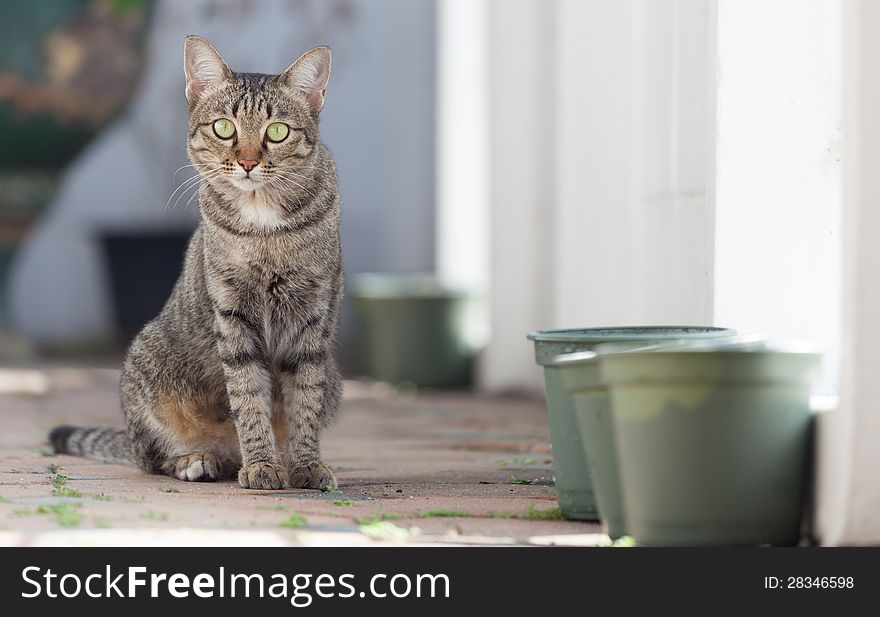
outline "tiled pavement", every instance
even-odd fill
[[[147,475],[137,469],[65,456],[48,455],[43,445],[47,430],[59,423],[119,426],[116,370],[51,368],[42,370],[0,369],[0,545],[354,545],[380,543],[529,544],[595,544],[603,542],[598,525],[557,519],[545,412],[541,401],[512,398],[488,398],[465,394],[425,394],[403,397],[379,385],[348,383],[339,422],[324,437],[324,460],[337,471],[340,484],[337,494],[302,490],[248,491],[231,482],[185,483],[167,477]]]

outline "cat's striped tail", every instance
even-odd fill
[[[106,428],[87,428],[67,426],[60,426],[53,429],[49,435],[49,443],[57,454],[67,454],[115,463],[125,463],[130,464],[135,462],[130,440],[125,430]]]

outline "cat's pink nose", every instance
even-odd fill
[[[246,172],[250,172],[254,167],[256,167],[259,161],[250,159],[238,159],[238,163]]]

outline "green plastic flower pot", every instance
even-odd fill
[[[555,361],[560,371],[563,385],[574,401],[574,414],[578,432],[591,475],[595,499],[602,524],[606,533],[613,538],[625,535],[623,505],[620,493],[609,396],[600,379],[596,353],[588,351],[558,356]]]
[[[810,389],[820,370],[821,354],[799,348],[745,350],[719,347],[602,353],[598,357],[601,378],[610,392],[627,531],[642,545],[667,546],[748,545],[764,544],[791,545],[798,543],[811,427]]]
[[[444,287],[431,275],[405,274],[358,274],[354,280],[352,295],[358,321],[358,352],[360,369],[366,377],[395,384],[409,383],[421,388],[468,388],[471,384],[472,361],[484,341],[481,300],[471,295]]]
[[[539,331],[530,333],[527,337],[535,343],[536,362],[544,368],[546,397],[557,492],[561,511],[567,518],[581,520],[600,520],[587,447],[582,437],[575,411],[575,402],[563,385],[561,368],[556,364],[556,359],[563,354],[590,350],[602,343],[631,341],[654,342],[687,338],[710,338],[734,335],[733,331],[721,328],[678,326],[638,326],[630,327],[595,328]],[[598,439],[609,443],[610,432],[597,429]]]

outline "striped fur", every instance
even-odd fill
[[[56,451],[63,451],[69,454],[99,458],[108,462],[119,463],[134,463],[135,461],[128,436],[125,430],[105,428],[82,428],[66,426],[59,426],[52,430],[49,437],[49,442]]]
[[[339,231],[339,203],[335,167],[329,152],[319,140],[318,121],[330,68],[328,48],[314,48],[278,76],[232,73],[209,42],[189,36],[184,54],[190,112],[188,155],[202,177],[198,200],[202,219],[191,240],[179,280],[160,315],[146,325],[131,345],[123,366],[120,391],[128,436],[61,427],[51,434],[56,451],[103,458],[111,451],[153,473],[163,473],[192,482],[236,476],[243,487],[263,489],[336,487],[335,474],[320,461],[320,431],[332,421],[340,399],[341,383],[333,356],[343,284]],[[284,141],[275,144],[264,138],[265,126],[279,120],[292,128]],[[217,118],[233,118],[237,131],[231,139],[220,139],[211,128]],[[260,162],[248,175],[238,162],[242,158]]]

